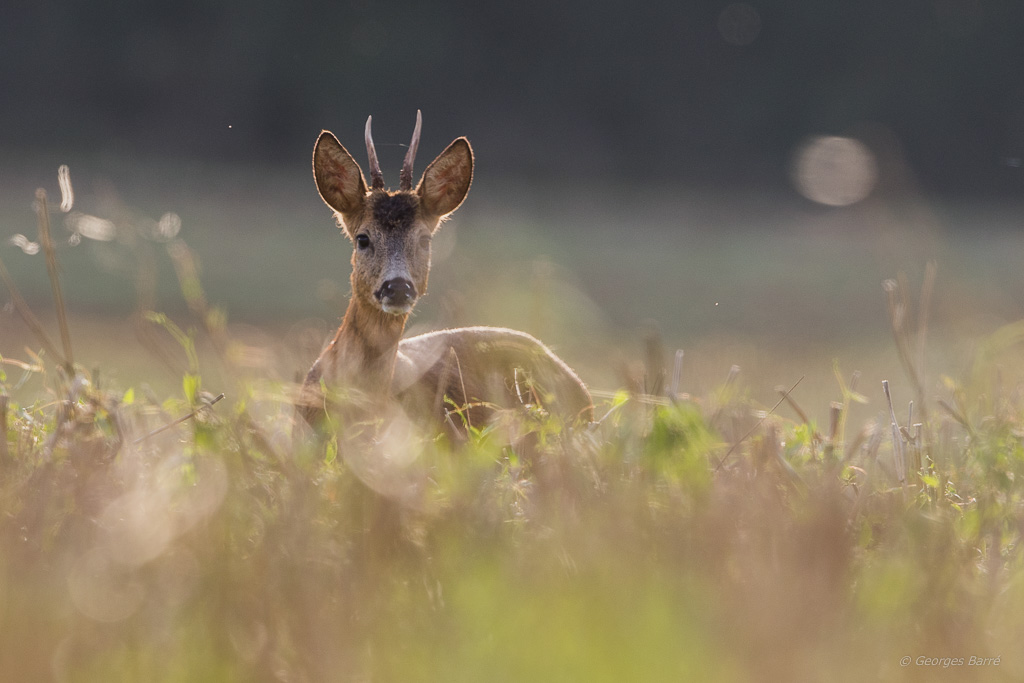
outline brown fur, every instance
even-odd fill
[[[445,421],[451,403],[472,406],[467,415],[473,425],[483,425],[496,408],[509,408],[528,401],[571,420],[592,420],[592,403],[588,390],[571,369],[539,341],[522,332],[494,327],[474,327],[445,330],[402,340],[405,324],[415,300],[425,293],[430,266],[430,238],[443,220],[461,205],[472,183],[473,153],[466,138],[458,138],[427,167],[416,189],[391,192],[381,189],[368,190],[359,165],[330,132],[323,131],[315,146],[313,164],[315,181],[322,198],[333,209],[347,236],[356,243],[352,258],[352,298],[337,333],[314,364],[305,381],[299,411],[306,420],[316,426],[330,404],[346,403],[345,417],[375,416],[390,401],[399,400],[408,414],[438,422]],[[416,292],[406,310],[386,311],[378,294],[384,282],[396,276],[411,282]],[[322,386],[328,389],[329,400],[323,396]]]

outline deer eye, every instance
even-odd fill
[[[421,249],[427,249],[430,247],[431,239],[429,235],[424,235],[419,238],[419,245]]]
[[[370,247],[370,240],[367,234],[360,234],[356,236],[355,241],[357,248],[361,250],[364,250]]]

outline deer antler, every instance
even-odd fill
[[[413,166],[419,143],[422,124],[421,110],[417,110],[416,124],[408,150],[404,160],[400,176],[400,189],[404,191],[411,190],[413,181]]]
[[[366,123],[365,130],[365,139],[370,166],[371,186],[372,189],[384,189],[384,181],[372,138],[371,128],[372,116],[369,116]]]

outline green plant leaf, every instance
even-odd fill
[[[186,399],[190,405],[196,405],[200,388],[200,378],[198,374],[186,373],[183,377],[183,389]]]

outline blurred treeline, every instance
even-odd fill
[[[1024,188],[1024,39],[1024,4],[1016,0],[915,0],[696,2],[478,2],[469,0],[300,2],[186,0],[169,4],[100,1],[8,3],[0,13],[0,152],[30,153],[34,149],[158,158],[163,155],[200,161],[280,162],[306,156],[315,133],[326,126],[350,141],[370,112],[376,117],[380,147],[405,143],[417,107],[425,112],[428,134],[442,140],[466,133],[505,174],[551,180],[629,177],[641,183],[671,181],[769,189],[786,184],[793,151],[808,134],[863,134],[869,144],[897,147],[926,190],[1008,196]]]

